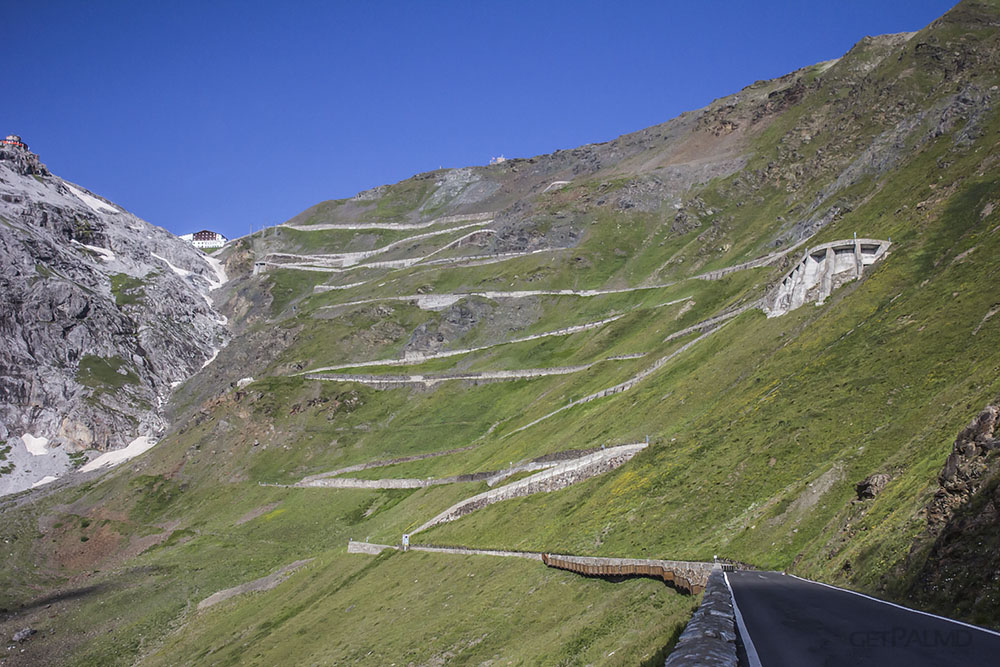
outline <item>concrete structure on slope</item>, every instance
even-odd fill
[[[846,283],[861,277],[864,267],[882,259],[891,245],[890,241],[862,238],[856,238],[827,243],[808,249],[800,261],[765,298],[762,308],[768,317],[777,317],[793,310],[808,302],[823,303],[833,290]]]

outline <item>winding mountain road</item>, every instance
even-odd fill
[[[1000,633],[903,607],[857,593],[775,572],[742,571],[726,573],[726,579],[733,593],[737,611],[737,621],[751,667],[871,665],[881,667],[963,666],[1000,664]]]

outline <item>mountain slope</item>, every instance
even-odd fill
[[[661,125],[605,143],[483,167],[436,171],[308,209],[285,224],[230,244],[222,255],[232,279],[221,292],[235,335],[213,363],[176,390],[169,409],[173,425],[157,447],[128,466],[66,490],[36,492],[1,505],[13,557],[3,571],[3,630],[30,623],[39,627],[24,656],[79,664],[335,662],[399,663],[486,662],[652,664],[667,650],[695,600],[647,580],[607,581],[491,557],[385,552],[379,556],[345,553],[347,539],[455,545],[625,557],[709,560],[716,555],[849,586],[997,627],[1000,614],[990,581],[968,606],[982,560],[956,527],[989,502],[995,486],[989,473],[963,498],[945,532],[926,518],[957,433],[1000,393],[1000,320],[995,286],[1000,268],[1000,117],[997,113],[1000,2],[964,2],[919,33],[865,38],[842,58],[763,82]],[[418,532],[418,528],[456,503],[559,462],[649,437],[649,445],[624,464],[552,492],[503,500]],[[829,291],[812,289],[799,307],[772,318],[759,308],[793,268],[818,272],[830,242],[835,267],[857,238],[884,242],[885,252],[858,272],[833,271]],[[251,583],[306,558],[315,559],[270,590],[237,595],[200,612],[197,604],[216,592]],[[941,566],[949,581],[915,592],[914,578]],[[878,493],[859,499],[856,484],[879,474]],[[986,512],[968,533],[976,540],[995,526]],[[339,477],[342,489],[309,484]]]
[[[119,449],[138,437],[156,438],[166,426],[161,407],[173,388],[196,371],[228,337],[224,318],[215,311],[208,292],[225,278],[204,255],[179,239],[81,188],[52,175],[26,148],[6,144],[0,152],[0,258],[5,268],[0,281],[0,326],[5,343],[0,353],[0,440],[6,440],[13,469],[0,477],[0,493],[20,491],[48,476],[58,476],[72,463],[83,464],[85,451]]]

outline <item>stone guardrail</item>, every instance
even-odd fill
[[[695,612],[680,636],[677,644],[665,661],[665,667],[738,667],[737,635],[732,597],[725,580],[722,567],[712,570],[707,580],[702,602]]]
[[[473,549],[457,547],[440,547],[416,545],[411,545],[407,548],[412,551],[419,551],[433,553],[442,553],[458,555],[482,555],[504,557],[514,557],[540,561],[543,559],[543,554],[535,552],[526,552],[484,549]]]

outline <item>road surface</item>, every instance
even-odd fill
[[[973,666],[1000,665],[1000,634],[973,626],[909,609],[852,592],[774,572],[739,571],[727,573],[727,580],[734,594],[739,630],[747,650],[750,665],[801,667],[818,666],[876,665],[880,667]]]

